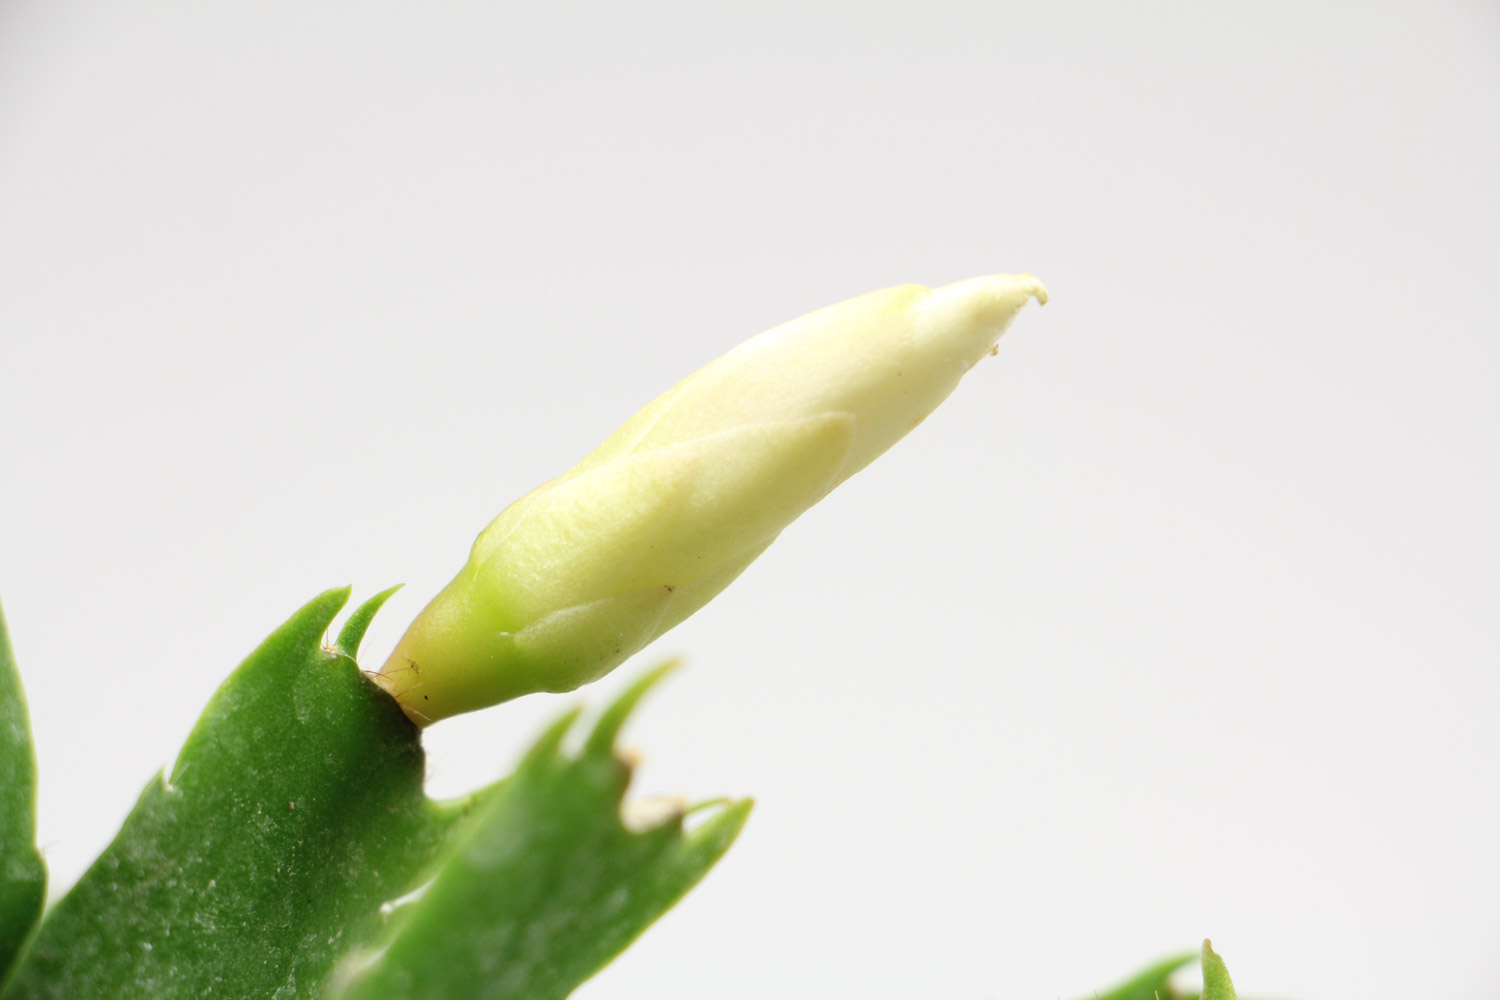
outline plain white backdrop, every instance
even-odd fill
[[[40,765],[40,835],[60,892],[101,848],[227,672],[307,597],[350,582],[358,598],[405,581],[366,643],[374,667],[500,507],[569,465],[654,394],[748,335],[819,306],[889,284],[1031,270],[1051,287],[933,419],[799,522],[724,596],[594,691],[523,701],[442,724],[429,733],[432,792],[459,793],[503,772],[544,721],[578,696],[596,703],[647,664],[681,653],[690,666],[643,708],[628,737],[646,752],[638,792],[757,796],[756,815],[720,869],[579,997],[1065,998],[1088,995],[1152,959],[1212,936],[1249,997],[1486,1000],[1500,994],[1500,490],[1495,303],[1500,217],[1500,13],[1491,3],[1130,4],[161,2],[14,0],[0,9],[0,590],[31,702]]]

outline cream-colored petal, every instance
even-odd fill
[[[824,496],[838,482],[849,455],[855,431],[855,419],[847,413],[828,413],[803,419],[739,427],[684,444],[698,458],[692,488],[674,516],[617,584],[623,590],[659,584],[681,585],[715,572],[750,548],[762,547],[789,523]]]
[[[637,448],[666,447],[739,425],[773,422],[854,409],[839,402],[849,380],[861,381],[882,367],[894,327],[906,324],[910,304],[928,293],[922,286],[910,285],[870,293],[820,310],[753,337],[674,387],[670,400],[636,444]]]
[[[996,275],[971,279],[932,290],[913,284],[877,291],[823,309],[756,336],[678,384],[605,442],[596,454],[672,446],[734,426],[847,410],[856,416],[859,429],[846,477],[858,471],[916,426],[952,392],[961,376],[992,349],[1015,315],[1031,297],[1046,302],[1046,288],[1031,275]]]
[[[651,558],[663,529],[679,520],[682,508],[690,502],[701,462],[690,449],[669,449],[631,456],[601,465],[582,475],[561,480],[529,502],[522,524],[493,546],[476,570],[476,582],[492,595],[495,605],[506,609],[505,627],[518,630],[558,609],[589,602],[642,586],[636,567]]]
[[[532,675],[532,690],[568,691],[603,676],[649,642],[674,597],[671,588],[656,586],[560,610],[542,618],[514,636],[514,647],[519,661],[518,669]]]
[[[776,535],[746,552],[729,560],[713,572],[676,586],[671,601],[651,638],[652,641],[669,631],[700,609],[743,573],[769,546]]]

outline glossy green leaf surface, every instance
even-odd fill
[[[45,868],[35,845],[36,771],[25,698],[11,648],[3,611],[0,609],[0,982],[4,981],[7,969],[29,930],[40,913],[45,891]]]
[[[115,841],[43,922],[2,995],[6,1000],[224,997],[319,998],[338,990],[365,997],[388,963],[399,961],[409,997],[542,996],[494,991],[494,982],[535,981],[529,962],[556,968],[561,997],[610,958],[685,891],[729,845],[697,831],[694,835],[631,834],[606,845],[621,854],[597,859],[618,879],[612,888],[638,903],[594,912],[589,942],[554,934],[557,910],[552,896],[573,891],[571,876],[538,895],[534,883],[508,884],[521,871],[556,868],[550,856],[566,843],[600,844],[595,832],[619,822],[618,795],[593,796],[595,781],[622,792],[629,777],[612,752],[587,753],[539,786],[532,772],[537,759],[560,761],[551,734],[516,775],[458,803],[436,804],[422,794],[423,758],[418,732],[390,698],[363,677],[351,656],[382,594],[353,615],[332,650],[322,640],[348,596],[343,590],[325,593],[299,611],[238,668],[211,701],[168,776],[151,781]],[[523,926],[529,947],[471,967],[473,976],[436,979],[432,970],[404,958],[404,927],[440,922],[454,937],[483,942],[501,918],[511,933]],[[477,895],[513,900],[506,910],[443,906],[446,889],[410,908],[391,905],[422,885],[445,886],[457,879],[479,881],[465,888]],[[485,863],[483,843],[514,851],[509,864]]]
[[[379,905],[407,889],[449,823],[422,795],[423,756],[414,729],[397,707],[362,677],[353,661],[321,647],[322,637],[347,598],[347,591],[329,591],[307,605],[247,659],[213,697],[170,772],[149,783],[117,838],[45,920],[5,997],[313,997],[351,939],[367,940],[380,930]]]

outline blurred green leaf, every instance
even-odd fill
[[[689,836],[673,823],[642,834],[624,833],[617,809],[630,773],[609,750],[568,759],[557,751],[560,730],[551,730],[514,776],[456,803],[436,804],[424,797],[420,736],[393,700],[364,678],[351,658],[382,594],[353,615],[333,650],[321,643],[348,592],[321,594],[275,633],[219,688],[167,777],[151,781],[115,841],[47,917],[2,994],[8,1000],[326,997],[335,983],[347,995],[372,996],[378,982],[400,980],[405,996],[463,1000],[467,997],[561,996],[610,959],[695,882],[727,848],[748,806],[733,807]],[[408,953],[437,918],[453,938],[450,966],[438,969]],[[515,948],[477,958],[462,949],[520,935]],[[443,904],[466,895],[507,901],[503,907]],[[571,919],[590,934],[585,943],[554,933]],[[504,992],[510,983],[541,983],[554,992]],[[429,882],[420,904],[393,905]],[[466,960],[469,978],[454,972]]]
[[[1182,1000],[1238,1000],[1222,959],[1212,951],[1210,942],[1205,940],[1200,953],[1182,955],[1161,962],[1143,971],[1124,983],[1104,993],[1094,995],[1089,1000]],[[1170,981],[1174,974],[1201,957],[1204,986],[1202,993],[1176,989]]]
[[[1089,1000],[1183,1000],[1182,995],[1171,986],[1170,979],[1177,972],[1191,963],[1198,957],[1194,954],[1189,953],[1164,960],[1140,972],[1127,981],[1103,993],[1097,994]]]
[[[45,868],[35,845],[35,811],[36,787],[35,761],[24,694],[10,644],[3,609],[0,609],[0,983],[41,910],[45,892]]]

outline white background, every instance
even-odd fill
[[[345,3],[15,0],[0,10],[0,587],[32,705],[41,770],[40,835],[60,891],[102,846],[228,670],[303,601],[328,586],[408,584],[370,634],[373,667],[502,505],[569,466],[641,403],[743,338],[813,308],[885,285],[1031,270],[1052,288],[932,420],[798,523],[723,597],[602,686],[611,689],[665,655],[685,653],[691,666],[646,706],[629,735],[647,754],[639,791],[758,796],[751,826],[717,872],[580,997],[1072,998],[1211,934],[1250,997],[1482,999],[1500,993],[1500,572],[1496,300],[1500,204],[1500,13],[1492,3],[1030,4]],[[446,723],[430,732],[432,791],[454,794],[497,775],[567,698],[535,698]]]

